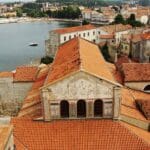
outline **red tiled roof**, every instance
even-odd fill
[[[106,32],[110,33],[111,34],[118,32],[124,31],[132,29],[132,26],[130,25],[117,24],[115,25],[111,25],[100,27],[100,29],[105,31]]]
[[[119,122],[110,120],[69,120],[65,121],[63,120],[59,121],[47,122],[33,121],[29,119],[21,118],[15,118],[11,120],[14,127],[14,135],[22,144],[26,146],[28,150],[34,150],[32,149],[41,150],[128,150],[146,150],[150,149],[150,145],[142,139],[129,130]],[[17,143],[15,143],[17,150],[18,148]]]
[[[146,33],[145,33],[141,35],[144,40],[150,40],[150,32]]]
[[[0,72],[0,78],[6,78],[13,77],[13,73],[11,72]]]
[[[34,81],[38,70],[38,67],[28,66],[20,66],[22,67],[17,67],[16,72],[15,74],[14,72],[14,80],[15,82],[19,81],[22,82],[20,81],[25,82],[30,81]]]
[[[133,90],[126,88],[122,88],[121,91],[121,114],[132,118],[146,122],[150,122],[150,121],[146,119],[142,112],[136,107],[136,103],[135,100],[137,99],[150,100],[150,94],[139,91]]]
[[[18,116],[20,117],[21,116],[28,116],[32,117],[39,116],[42,114],[42,108],[41,104],[40,91],[40,87],[42,87],[43,86],[49,70],[49,68],[50,67],[46,66],[42,68],[41,68],[38,73],[36,78],[32,86],[30,91],[28,93],[23,103],[23,105],[20,111]]]
[[[70,74],[76,72],[80,70],[82,70],[88,73],[99,77],[107,80],[114,83],[117,83],[110,71],[102,55],[99,50],[98,46],[90,42],[80,38],[75,38],[71,40],[60,46],[56,54],[56,56],[46,81],[46,85],[50,83],[56,82],[56,81],[61,79]]]
[[[130,81],[128,82],[133,81],[139,82],[142,81],[150,81],[150,63],[125,63],[121,66],[123,66],[123,71],[125,78],[123,79],[127,82]]]
[[[59,34],[63,34],[75,32],[83,31],[88,30],[95,29],[97,28],[93,25],[85,25],[81,26],[71,27],[59,29],[53,31]]]

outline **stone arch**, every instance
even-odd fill
[[[102,117],[103,115],[103,101],[101,99],[97,99],[96,101],[95,99],[94,106],[94,116],[97,117]]]
[[[150,85],[146,85],[144,88],[145,93],[146,92],[150,92]]]
[[[77,117],[80,117],[78,118],[82,117],[86,117],[86,104],[85,100],[79,100],[77,103]]]
[[[63,118],[68,118],[69,116],[69,105],[68,101],[64,100],[63,99],[60,103],[60,116]]]

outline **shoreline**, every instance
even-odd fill
[[[75,22],[80,23],[83,21],[78,19],[74,20],[70,19],[66,19],[52,18],[34,18],[26,17],[22,17],[20,18],[0,18],[0,24],[4,24],[17,23],[33,22],[49,22],[53,21],[68,22]]]

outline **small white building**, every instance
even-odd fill
[[[79,37],[83,38],[89,41],[94,42],[96,43],[97,41],[98,36],[97,35],[97,28],[93,25],[83,25],[85,26],[80,26],[68,28],[53,30],[54,31],[50,31],[49,35],[49,39],[47,40],[46,41],[46,54],[49,55],[54,56],[56,52],[56,51],[58,48],[58,46],[72,39],[72,38]]]

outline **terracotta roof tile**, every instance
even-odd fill
[[[0,78],[6,78],[13,77],[13,73],[11,72],[0,72]]]
[[[32,86],[30,91],[28,93],[23,103],[23,105],[20,111],[18,116],[20,117],[23,116],[30,116],[32,118],[36,116],[40,116],[42,113],[41,99],[40,96],[40,89],[44,84],[46,78],[48,74],[49,68],[50,67],[46,66],[42,68],[38,71],[38,72],[37,76]]]
[[[85,31],[86,30],[96,29],[97,28],[93,25],[86,25],[82,26],[79,26],[66,28],[54,30],[54,32],[58,33],[59,34],[65,34],[73,32]]]
[[[116,24],[118,25],[111,25],[100,27],[100,29],[105,31],[106,32],[110,33],[111,34],[118,32],[124,31],[132,29],[132,26],[130,25]]]
[[[20,66],[22,67],[17,67],[16,72],[14,74],[14,81],[17,82],[18,81],[23,82],[34,81],[38,70],[38,67],[26,66]]]
[[[102,55],[99,50],[98,46],[90,42],[80,38],[75,38],[71,40],[60,46],[58,50],[54,61],[51,67],[51,69],[47,78],[45,85],[55,82],[63,78],[68,75],[77,71],[82,70],[91,74],[107,80],[114,83],[117,83],[110,71]]]
[[[28,150],[34,150],[32,149],[41,150],[49,150],[47,149],[54,150],[93,150],[91,149],[98,150],[111,150],[109,149],[116,150],[146,150],[150,149],[150,145],[147,143],[142,139],[129,130],[120,123],[109,120],[73,120],[63,121],[65,120],[49,122],[45,123],[46,122],[33,121],[29,119],[21,118],[15,118],[11,121],[14,126],[14,135],[22,144],[26,146]]]
[[[150,63],[125,63],[121,66],[123,67],[123,71],[125,78],[124,80],[127,82],[134,81],[140,82],[141,81],[150,81]]]
[[[150,139],[149,141],[150,137],[150,133],[149,132],[135,126],[133,126],[127,123],[123,122],[122,123],[123,125],[133,132],[139,137],[146,141],[146,142],[150,144]]]
[[[106,35],[108,34],[102,35],[101,33],[100,38],[101,39],[114,39],[115,38],[113,34],[110,34]]]
[[[133,90],[126,88],[122,88],[121,91],[121,100],[122,98],[121,105],[121,114],[133,118],[146,122],[150,122],[150,121],[146,119],[146,118],[140,110],[139,112],[139,110],[136,106],[136,101],[137,99],[150,100],[150,94],[139,91]]]

